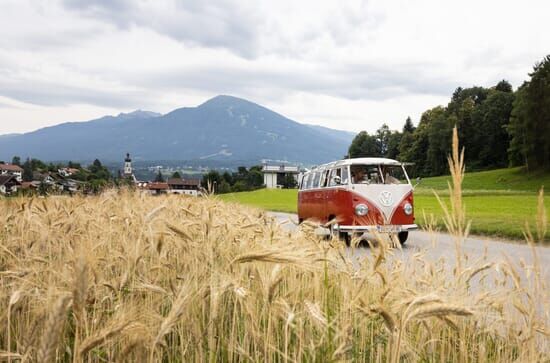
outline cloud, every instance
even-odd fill
[[[105,90],[99,91],[95,89],[69,85],[55,82],[30,80],[13,82],[13,81],[0,79],[0,96],[8,97],[25,103],[44,106],[66,106],[78,103],[82,103],[96,105],[105,107],[122,108],[135,107],[143,97],[143,93],[128,91],[120,92]]]
[[[64,0],[63,3],[66,8],[79,14],[109,22],[122,29],[127,29],[134,26],[148,28],[182,42],[203,47],[220,47],[229,49],[243,56],[250,57],[256,53],[257,29],[260,20],[252,7],[246,7],[239,1],[198,2],[190,0],[157,2],[145,1],[119,0]]]
[[[0,120],[0,133],[35,127],[46,117],[59,121],[97,117],[103,112],[117,112],[140,108],[164,112],[183,106],[195,105],[218,94],[234,94],[261,103],[293,119],[353,130],[375,130],[383,120],[398,129],[408,114],[417,122],[422,111],[446,102],[456,87],[491,86],[504,78],[517,87],[526,79],[534,64],[547,54],[550,34],[545,28],[550,5],[544,0],[533,0],[529,6],[516,2],[466,0],[454,3],[431,0],[406,1],[361,0],[337,1],[290,0],[266,1],[215,0],[206,2],[186,0],[53,0],[46,3],[29,0],[4,0],[0,14],[0,100]]]
[[[257,90],[264,88],[270,88],[272,96],[284,96],[291,92],[304,92],[335,96],[352,100],[362,99],[381,100],[394,98],[407,94],[446,95],[459,85],[450,80],[433,78],[414,65],[402,65],[398,67],[367,65],[340,65],[332,67],[321,65],[305,67],[299,65],[278,68],[267,66],[246,64],[218,67],[210,65],[188,67],[152,72],[138,79],[134,73],[121,75],[129,80],[134,79],[140,87],[178,90],[193,89],[206,92],[252,94]]]

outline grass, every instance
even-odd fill
[[[239,203],[266,210],[290,213],[297,213],[297,197],[298,191],[294,189],[259,189],[254,191],[223,194],[217,196],[223,201]]]
[[[500,187],[516,186],[516,174],[520,169],[502,170],[465,174],[465,185],[469,185],[471,189],[463,190],[463,198],[469,218],[472,222],[471,233],[517,239],[523,239],[523,230],[527,221],[533,233],[535,226],[535,219],[537,204],[537,194],[526,187],[534,188],[538,185],[550,184],[547,180],[547,176],[532,179],[519,190],[497,189],[497,180],[509,180]],[[257,191],[225,194],[218,196],[225,201],[236,202],[263,209],[291,213],[297,213],[297,190],[271,189],[261,189]],[[432,187],[442,196],[444,201],[449,201],[449,194],[447,188],[447,182],[450,177],[436,177],[423,180],[422,187],[415,190],[415,212],[418,224],[425,225],[423,211],[428,217],[433,214],[436,218],[438,228],[443,228],[443,212],[432,191],[428,186]],[[546,197],[544,201],[546,208],[550,210],[550,198]]]
[[[537,193],[542,186],[550,186],[550,173],[546,172],[528,172],[523,168],[507,168],[487,171],[466,173],[463,182],[463,190],[472,191],[498,191],[529,192]],[[427,189],[446,190],[448,183],[451,179],[450,175],[437,177],[424,178],[419,185],[419,189]]]

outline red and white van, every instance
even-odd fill
[[[322,224],[329,224],[332,232],[349,241],[350,236],[355,235],[367,236],[374,232],[396,234],[400,242],[404,243],[408,236],[408,232],[418,228],[414,221],[413,187],[408,176],[403,163],[395,160],[383,158],[357,158],[337,161],[316,167],[301,176],[299,185],[298,202],[298,215],[299,221],[310,220],[316,221]]]

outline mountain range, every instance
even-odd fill
[[[0,135],[0,159],[10,160],[15,154],[23,158],[32,157],[48,161],[89,161],[97,158],[103,161],[120,161],[128,151],[138,161],[174,160],[181,161],[185,160],[253,163],[257,163],[263,159],[278,160],[306,164],[316,164],[343,158],[355,133],[299,123],[255,103],[236,97],[220,95],[215,97],[196,107],[186,107],[177,109],[164,115],[153,112],[140,110],[115,116],[108,116],[85,122],[69,122],[23,134]]]

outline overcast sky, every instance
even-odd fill
[[[447,102],[455,87],[477,85],[490,87],[504,77],[516,88],[526,79],[534,64],[550,52],[549,1],[440,1],[377,1],[309,1],[301,0],[253,1],[67,0],[0,0],[0,133],[24,132],[63,122],[88,120],[105,115],[142,109],[165,113],[179,107],[197,105],[218,94],[234,95],[259,103],[296,121],[355,131],[374,131],[384,122],[399,130],[408,114],[416,124],[424,110]]]

